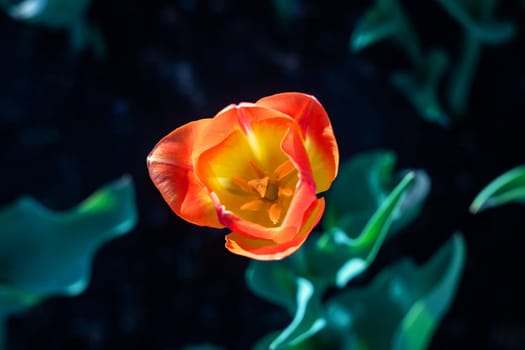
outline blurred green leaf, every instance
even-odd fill
[[[403,24],[402,19],[399,15],[395,1],[376,1],[376,4],[366,12],[358,23],[352,34],[350,43],[351,49],[355,52],[365,49],[367,47],[385,39],[397,36]]]
[[[350,47],[353,52],[360,51],[382,40],[391,38],[396,40],[406,52],[409,57],[416,66],[421,59],[421,52],[419,43],[411,24],[397,0],[376,0],[374,5],[365,13],[358,23],[352,34],[350,41]]]
[[[425,349],[441,319],[450,307],[461,277],[465,261],[465,244],[461,235],[454,235],[424,266],[416,267],[408,258],[382,271],[369,286],[348,289],[327,301],[326,311],[328,326],[355,333],[357,337],[358,349],[369,350],[387,349],[398,350],[421,350]]]
[[[287,261],[298,254],[303,254],[302,248],[290,257],[284,260],[263,262],[254,260],[250,262],[245,274],[247,285],[253,293],[261,298],[283,307],[292,315],[294,314],[296,309],[297,277],[297,272]]]
[[[286,344],[282,344],[279,348],[279,350],[308,350],[329,349],[320,344],[315,342],[310,339],[294,345]],[[272,332],[263,337],[257,341],[252,348],[254,350],[269,350],[272,343],[279,335],[280,332]]]
[[[414,172],[409,172],[382,203],[367,223],[358,238],[351,238],[342,230],[332,230],[324,233],[319,240],[314,255],[311,260],[318,274],[317,279],[322,280],[327,280],[329,284],[342,288],[352,279],[364,271],[373,261],[378,251],[385,239],[394,218],[400,215],[399,211],[403,199],[415,178]]]
[[[84,50],[90,48],[97,58],[101,59],[106,56],[106,45],[99,30],[87,20],[87,13],[91,0],[15,0],[13,1],[1,1],[0,5],[10,17],[16,20],[42,26],[53,29],[60,29],[69,31],[70,51],[73,55],[78,55]]]
[[[9,15],[15,19],[43,25],[54,28],[64,28],[68,27],[77,21],[82,20],[86,13],[91,0],[77,0],[73,1],[67,0],[24,0],[20,1],[16,1],[10,4],[5,4],[6,10]]]
[[[466,34],[463,40],[463,44],[461,50],[460,55],[451,75],[449,83],[449,87],[447,93],[447,100],[451,110],[455,115],[460,116],[464,114],[466,110],[472,84],[479,62],[481,56],[482,46],[479,41],[474,37],[472,35]]]
[[[470,207],[470,212],[475,213],[493,207],[512,202],[525,203],[525,165],[521,165],[510,170],[501,175],[489,183],[475,198]]]
[[[361,153],[353,157],[348,161],[342,164],[339,174],[326,196],[327,207],[325,211],[323,225],[328,230],[339,229],[345,232],[354,239],[362,230],[377,209],[393,189],[400,175],[395,175],[393,172],[396,161],[396,156],[394,152],[386,150],[374,150]],[[430,180],[427,174],[421,170],[414,171],[415,179],[407,190],[393,223],[391,232],[397,232],[414,220],[420,211],[430,190]]]
[[[482,44],[502,44],[511,40],[515,35],[516,29],[514,24],[510,22],[497,22],[492,19],[495,6],[497,2],[493,0],[437,0],[438,3],[456,20],[464,27],[464,36],[460,54],[458,61],[451,75],[447,96],[448,102],[453,113],[457,115],[463,115],[466,109],[471,88],[481,55],[482,49]]]
[[[34,304],[43,298],[53,295],[77,295],[86,289],[90,277],[91,261],[98,248],[106,242],[131,230],[137,222],[133,183],[129,175],[124,177],[101,188],[73,209],[62,212],[55,212],[47,209],[30,197],[23,197],[0,211],[0,314],[17,310]]]
[[[328,230],[336,228],[340,228],[352,236],[359,234],[381,202],[385,199],[389,191],[393,187],[392,179],[396,158],[395,153],[387,150],[375,150],[358,154],[342,164],[339,173],[330,190],[326,195],[326,208],[323,220],[324,227]]]
[[[450,118],[444,111],[439,101],[438,94],[438,88],[448,64],[448,59],[446,53],[441,50],[433,50],[422,60],[421,64],[414,66],[414,70],[409,72],[398,72],[392,75],[392,83],[399,89],[412,104],[419,114],[427,121],[438,124],[442,126],[448,126],[450,122]]]
[[[493,21],[492,14],[497,1],[493,0],[436,0],[448,13],[452,17],[457,21],[474,37],[481,42],[487,44],[504,44],[511,40],[516,35],[516,27],[511,21]]]
[[[299,277],[295,280],[297,285],[296,292],[296,308],[294,317],[292,321],[270,344],[269,349],[274,350],[297,346],[310,337],[318,332],[325,327],[326,323],[322,313],[321,299],[322,295],[320,290],[316,290],[316,285],[304,278]]]
[[[358,350],[350,332],[346,332],[345,334],[337,333],[337,334],[325,328],[307,338],[301,339],[297,339],[292,343],[283,343],[279,345],[278,350],[317,350],[321,349],[334,350]],[[279,336],[280,332],[271,332],[257,341],[252,348],[254,350],[269,350],[273,341]]]

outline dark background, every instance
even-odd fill
[[[176,349],[191,343],[211,342],[232,349],[247,349],[260,337],[289,323],[286,312],[255,297],[244,285],[244,272],[249,260],[226,252],[222,233],[189,225],[172,214],[148,178],[145,159],[153,145],[171,130],[191,120],[211,116],[230,103],[255,100],[281,91],[301,91],[316,95],[331,116],[343,159],[372,148],[389,148],[397,152],[399,168],[413,167],[427,170],[434,185],[421,216],[405,232],[386,244],[374,265],[375,270],[406,255],[421,263],[457,230],[464,232],[469,258],[456,300],[434,337],[430,349],[525,349],[525,314],[523,279],[524,206],[508,205],[473,216],[468,211],[469,204],[481,188],[499,174],[524,162],[525,70],[524,28],[525,8],[519,1],[501,0],[496,16],[513,20],[519,26],[517,35],[508,45],[484,47],[466,115],[446,129],[423,121],[389,81],[390,72],[410,65],[399,47],[387,41],[359,54],[349,53],[348,40],[359,17],[373,1],[320,2],[299,0],[293,18],[282,19],[270,1],[198,0],[145,1],[127,0],[93,0],[88,17],[101,30],[109,53],[100,61],[88,52],[76,57],[69,55],[67,32],[16,22],[0,12],[0,205],[6,205],[23,194],[31,194],[48,207],[59,210],[70,208],[102,185],[128,172],[135,180],[140,219],[137,227],[129,234],[107,244],[95,257],[91,284],[85,293],[75,298],[53,298],[9,320],[9,349]],[[433,1],[402,1],[426,49],[437,46],[447,49],[454,63],[461,43],[461,28]]]

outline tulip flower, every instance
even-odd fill
[[[228,228],[232,232],[226,235],[226,248],[236,254],[259,260],[277,260],[289,256],[301,246],[320,219],[324,210],[324,198],[318,198],[316,194],[327,190],[337,174],[339,159],[338,148],[330,121],[325,110],[315,97],[303,93],[289,92],[265,97],[254,103],[231,104],[212,117],[193,121],[176,129],[159,141],[146,159],[151,179],[173,211],[182,218],[197,225],[219,228]]]

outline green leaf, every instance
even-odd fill
[[[451,75],[447,95],[448,102],[452,111],[457,115],[461,115],[465,112],[471,88],[479,62],[482,50],[482,44],[502,44],[508,42],[515,36],[516,30],[515,25],[510,22],[497,22],[492,19],[492,14],[497,1],[491,0],[437,0],[438,3],[456,20],[464,27],[464,37],[458,61]]]
[[[312,337],[310,339],[294,345],[293,346],[289,344],[284,344],[280,346],[279,350],[314,350],[323,349],[324,347],[316,342],[312,341]],[[272,343],[279,335],[280,332],[271,332],[257,341],[252,348],[254,350],[269,350]]]
[[[448,59],[446,53],[441,50],[433,50],[417,65],[415,66],[413,71],[407,72],[400,72],[393,74],[392,79],[393,84],[399,89],[412,104],[421,117],[429,122],[436,123],[444,127],[450,125],[450,119],[441,106],[438,96],[438,87],[446,69],[448,64]]]
[[[137,222],[137,216],[132,178],[126,176],[101,188],[77,206],[68,211],[58,212],[47,209],[30,197],[23,197],[0,211],[0,314],[32,305],[42,299],[52,295],[77,295],[86,289],[90,277],[91,261],[98,248],[106,242],[131,230]]]
[[[297,285],[296,292],[296,308],[294,317],[292,321],[271,343],[269,347],[270,350],[276,350],[286,348],[290,346],[294,347],[318,332],[326,326],[326,322],[322,315],[321,300],[321,295],[314,284],[307,279],[299,277],[295,280]]]
[[[462,25],[468,33],[481,42],[488,44],[504,44],[511,40],[516,35],[516,27],[512,22],[506,21],[494,21],[492,18],[492,13],[497,2],[493,0],[436,0],[448,13],[452,17]]]
[[[489,183],[475,198],[470,207],[470,212],[475,213],[490,208],[513,202],[525,203],[525,165],[521,165],[510,170],[501,175]]]
[[[352,34],[350,41],[350,47],[353,52],[359,51],[382,40],[391,38],[396,40],[406,52],[413,64],[417,64],[421,59],[421,52],[420,45],[411,24],[398,0],[376,0],[374,6],[369,9],[358,23]]]
[[[358,350],[350,332],[346,332],[346,334],[337,334],[325,328],[319,332],[310,337],[290,343],[284,343],[279,346],[278,350],[313,350],[326,349],[349,350]],[[252,348],[254,350],[266,350],[271,349],[272,342],[278,337],[280,332],[271,332],[257,341]]]
[[[357,339],[358,348],[369,350],[381,349],[404,350],[422,350],[426,348],[436,328],[451,304],[459,283],[465,261],[465,244],[461,235],[455,235],[428,261],[422,267],[416,267],[408,258],[382,271],[369,286],[349,289],[327,301],[326,305],[328,325],[339,329],[343,332],[354,332]]]
[[[396,37],[402,28],[403,24],[402,19],[399,15],[395,1],[376,1],[376,5],[369,9],[361,19],[352,34],[350,45],[352,51],[356,52],[362,50],[371,45],[388,38]]]
[[[349,160],[342,164],[340,171],[330,190],[326,195],[326,208],[323,223],[326,229],[340,228],[351,235],[356,235],[360,232],[379,205],[387,196],[392,187],[392,175],[396,159],[395,152],[384,150],[376,150],[361,153],[356,155]]]
[[[22,0],[20,1],[0,1],[0,7],[3,7],[9,16],[16,20],[25,22],[49,28],[66,30],[69,32],[70,50],[70,54],[77,55],[87,49],[91,49],[94,55],[100,59],[105,58],[106,54],[106,46],[102,36],[98,28],[88,21],[86,16],[91,0]]]
[[[261,298],[283,307],[292,315],[296,312],[296,300],[297,286],[296,281],[298,272],[288,263],[288,259],[295,257],[296,254],[303,254],[302,248],[290,257],[284,260],[274,261],[261,261],[251,260],[247,269],[245,275],[247,285],[253,293]]]
[[[90,0],[78,0],[74,1],[64,0],[22,0],[15,4],[7,5],[7,13],[14,19],[20,20],[47,26],[53,28],[66,28],[70,25],[83,18],[90,3]]]
[[[354,238],[360,233],[374,213],[394,187],[400,176],[393,173],[396,160],[396,156],[394,152],[386,150],[373,150],[357,154],[342,165],[338,176],[326,196],[326,208],[323,221],[324,227],[328,230],[339,229],[347,233],[350,237]],[[415,178],[402,201],[399,212],[393,223],[392,232],[397,232],[414,220],[420,211],[430,190],[430,180],[427,174],[421,170],[414,170]]]
[[[342,230],[332,230],[323,234],[317,244],[317,249],[311,261],[317,274],[316,279],[327,280],[329,284],[334,284],[340,288],[344,287],[350,280],[364,271],[373,261],[378,251],[385,239],[393,220],[398,216],[401,203],[416,176],[413,172],[409,172],[382,203],[361,232],[357,238],[351,238]]]

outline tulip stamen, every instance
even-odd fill
[[[279,181],[281,181],[289,175],[295,170],[295,168],[293,164],[290,160],[287,160],[282,163],[275,169],[274,174],[275,178]]]
[[[253,161],[249,160],[249,165],[254,172],[255,178],[248,180],[241,179],[236,177],[232,177],[232,181],[240,187],[245,192],[256,196],[259,198],[250,200],[240,206],[240,210],[259,211],[266,210],[269,219],[274,225],[278,223],[282,216],[287,205],[284,201],[293,196],[294,190],[290,185],[290,176],[294,174],[296,169],[291,161],[287,160],[280,164],[273,172],[271,176]]]
[[[271,220],[273,224],[277,224],[281,216],[282,210],[282,209],[277,203],[273,203],[268,210],[269,219]]]
[[[249,160],[248,162],[251,168],[255,171],[256,175],[258,178],[262,178],[266,176],[266,172],[258,165],[252,160]]]

